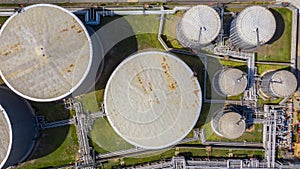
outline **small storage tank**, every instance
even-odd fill
[[[247,50],[255,49],[257,47],[263,45],[269,41],[270,41],[274,34],[276,30],[276,22],[273,14],[269,10],[264,7],[258,6],[253,6],[245,8],[242,12],[240,12],[237,16],[231,23],[230,36],[230,40],[237,48]]]
[[[71,94],[84,80],[90,69],[92,61],[92,47],[90,37],[82,22],[71,12],[59,6],[47,4],[36,4],[24,8],[20,11],[12,15],[3,25],[0,32],[0,61],[1,77],[9,88],[19,95],[29,100],[47,102],[61,99]]]
[[[234,68],[224,68],[224,69],[217,72],[215,74],[213,78],[213,86],[215,90],[219,95],[228,96],[235,96],[240,94],[244,92],[247,86],[247,74],[238,69]]]
[[[265,96],[268,98],[273,97],[278,98],[285,97],[289,96],[293,94],[297,88],[297,80],[294,74],[286,70],[282,70],[278,71],[274,71],[268,72],[263,75],[261,79],[260,88],[260,92]]]
[[[8,89],[9,88],[0,87],[0,149],[0,168],[5,168],[10,166],[15,165],[21,162],[28,156],[32,149],[35,143],[36,133],[37,135],[37,130],[35,122],[34,113],[30,105],[22,98],[18,96]]]
[[[246,123],[244,117],[234,110],[232,109],[222,109],[215,112],[215,113],[211,121],[211,125],[213,130],[217,135],[230,139],[234,139],[238,138],[244,134],[246,127]]]
[[[199,5],[191,8],[184,14],[181,20],[177,26],[176,33],[177,38],[179,42],[180,42],[182,46],[187,47],[194,49],[198,49],[199,47],[203,47],[211,43],[219,34],[221,27],[221,23],[219,14],[212,8],[208,6],[203,5]]]
[[[159,149],[169,147],[181,141],[193,128],[199,118],[202,102],[202,95],[199,83],[192,70],[181,60],[172,54],[156,51],[149,51],[136,54],[124,60],[114,71],[109,80],[105,89],[104,100],[104,107],[110,124],[117,134],[129,143],[138,147],[149,149]]]

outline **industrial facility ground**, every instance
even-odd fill
[[[194,129],[204,129],[204,134],[206,138],[207,144],[199,138],[188,142],[176,145],[171,148],[157,151],[132,154],[110,158],[106,160],[100,160],[99,168],[111,168],[137,166],[143,164],[158,163],[169,160],[174,156],[183,156],[187,159],[199,159],[203,160],[218,159],[221,161],[225,159],[249,159],[253,158],[261,160],[265,159],[265,148],[257,146],[247,148],[244,146],[232,146],[229,144],[241,143],[248,144],[262,145],[263,141],[263,124],[260,123],[254,124],[248,128],[242,136],[237,139],[231,140],[221,137],[213,132],[210,122],[212,116],[211,112],[225,104],[220,102],[219,106],[212,106],[212,102],[205,102],[205,100],[215,100],[219,99],[214,92],[209,79],[213,79],[210,75],[206,76],[205,64],[210,65],[216,65],[234,67],[247,72],[247,61],[243,60],[235,60],[226,56],[210,57],[211,53],[207,52],[201,56],[191,56],[189,49],[183,48],[176,39],[176,27],[180,17],[183,15],[184,11],[179,11],[174,14],[167,15],[161,37],[165,43],[169,48],[175,49],[174,53],[196,72],[202,90],[206,90],[205,93],[200,117]],[[87,93],[76,97],[77,101],[82,103],[83,109],[91,114],[102,112],[102,104],[104,97],[104,89],[109,77],[118,64],[130,55],[138,51],[154,49],[163,51],[165,48],[158,39],[158,35],[160,27],[161,15],[127,15],[123,16],[111,16],[101,17],[100,25],[95,26],[91,26],[96,32],[103,27],[114,22],[124,24],[117,28],[113,31],[123,31],[123,29],[132,29],[127,31],[131,31],[133,36],[127,38],[117,43],[105,56],[106,59],[101,71],[101,75],[93,89]],[[70,123],[70,125],[66,125],[41,129],[38,140],[33,152],[25,162],[17,166],[17,168],[46,168],[57,167],[66,168],[75,166],[81,157],[79,151],[80,146],[75,125]],[[261,5],[271,5],[270,9],[279,23],[284,26],[275,33],[274,42],[261,47],[257,52],[255,61],[258,75],[270,70],[291,70],[292,16],[294,15],[290,9],[277,5],[272,2],[262,2]],[[131,145],[118,136],[108,122],[106,117],[101,117],[94,120],[91,132],[88,134],[89,142],[94,156],[103,155],[107,153],[138,148]],[[75,110],[66,109],[66,102],[62,101],[55,101],[57,102],[45,103],[30,102],[39,117],[43,117],[46,123],[61,121],[70,119],[70,122],[76,114]],[[247,6],[252,5],[252,3],[232,3],[227,5],[226,12],[233,12],[240,11]],[[278,160],[291,159],[296,160],[292,152],[293,151],[279,150],[276,155]],[[279,104],[283,99],[269,100],[258,98],[258,107],[262,108],[266,104]],[[220,99],[239,102],[242,98],[243,94],[237,96],[233,96]],[[79,5],[81,9],[92,4],[66,4],[59,4],[60,5],[75,8]],[[15,7],[13,4],[0,5],[0,8],[6,8]],[[0,16],[0,24],[2,25],[8,17],[4,16]],[[142,4],[136,3],[131,3],[127,6],[141,7]],[[225,145],[209,145],[209,142],[221,142]],[[194,134],[192,130],[186,138],[194,139]],[[295,134],[293,138],[293,142],[298,142],[299,135]],[[300,115],[296,111],[297,116],[294,116],[295,121],[300,121]],[[100,4],[109,7],[113,5],[117,8],[114,4]],[[153,3],[153,7],[160,7],[160,4]],[[176,2],[169,7],[177,6]],[[4,85],[3,81],[0,78],[0,83]],[[203,81],[207,81],[204,87]],[[296,95],[293,99],[299,98]],[[206,62],[202,62],[205,57]],[[293,158],[288,156],[290,153]],[[177,53],[178,50],[183,52]]]

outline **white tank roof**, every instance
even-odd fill
[[[221,89],[224,94],[229,96],[233,96],[241,94],[246,89],[247,85],[247,80],[246,76],[241,70],[233,68],[229,68],[224,70],[223,70],[220,76],[219,83]]]
[[[246,125],[245,121],[240,114],[239,114],[235,112],[227,112],[229,113],[225,113],[220,119],[219,124],[220,131],[224,137],[228,138],[229,139],[234,139],[238,138],[244,133]]]
[[[167,53],[155,51],[149,51],[136,54],[126,59],[115,69],[108,82],[105,90],[104,99],[105,112],[111,125],[120,136],[128,142],[136,146],[148,149],[158,149],[168,147],[180,141],[192,130],[198,119],[202,103],[202,98],[201,89],[199,83],[191,70],[183,61],[172,55]]]
[[[5,163],[6,162],[9,155],[11,151],[12,143],[12,129],[10,121],[6,112],[2,106],[0,104],[0,168],[2,168]]]
[[[221,27],[221,23],[219,14],[212,8],[208,6],[204,5],[199,5],[191,8],[186,12],[182,18],[180,25],[182,26],[178,29],[182,29],[183,36],[191,41],[195,43],[199,43],[201,45],[205,45],[213,41],[218,35],[220,31]]]
[[[297,87],[297,80],[293,73],[290,72],[285,70],[281,70],[281,71],[276,72],[272,77],[270,85],[270,88],[274,91],[276,95],[280,97],[284,97],[292,95],[295,91]]]
[[[52,101],[60,99],[72,93],[84,80],[90,68],[92,60],[92,47],[89,35],[81,21],[73,14],[67,10],[54,5],[44,4],[39,4],[25,7],[23,11],[12,15],[5,23],[1,29],[0,36],[0,60],[1,76],[7,85],[16,93],[25,98],[35,101]]]
[[[275,32],[276,28],[276,22],[274,16],[269,10],[264,7],[258,6],[252,6],[245,8],[243,11],[238,14],[236,24],[236,29],[241,39],[248,43],[253,45],[257,45],[257,30],[259,37],[258,35],[260,43],[265,43],[269,41],[273,36]]]

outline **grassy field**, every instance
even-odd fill
[[[264,104],[276,104],[280,103],[280,101],[284,98],[280,98],[273,100],[263,100],[262,98],[258,98],[258,105],[259,107],[263,107]]]
[[[151,49],[158,50],[163,50],[163,48],[159,41],[157,40],[157,36],[159,35],[152,33],[148,33],[150,34],[137,34],[136,36],[138,47],[139,52],[141,50]]]
[[[0,85],[3,85],[4,83],[5,82],[1,79],[3,78],[0,78]]]
[[[260,124],[254,124],[252,129],[248,131],[246,130],[242,136],[236,139],[232,139],[232,140],[224,138],[219,136],[215,133],[214,133],[210,123],[211,122],[207,123],[202,127],[205,129],[205,133],[208,141],[217,141],[230,142],[228,141],[237,142],[241,142],[245,141],[250,142],[262,142],[262,125]]]
[[[38,115],[42,115],[45,116],[45,120],[48,122],[50,122],[58,120],[68,119],[72,116],[69,110],[64,109],[64,105],[62,103],[52,102],[42,103],[34,102],[30,102],[30,103],[34,109],[36,109],[38,113]]]
[[[292,13],[289,9],[285,8],[272,8],[271,11],[274,15],[276,19],[277,25],[277,30],[275,33],[274,37],[273,37],[275,41],[270,44],[265,45],[261,47],[258,51],[258,55],[257,60],[260,61],[273,61],[288,62],[290,61],[291,39]]]
[[[68,127],[62,127],[51,129],[46,130],[42,132],[42,138],[39,144],[40,145],[30,160],[18,166],[17,168],[24,169],[24,168],[33,169],[53,167],[71,163],[73,163],[77,160],[78,143],[75,126]]]
[[[109,161],[106,163],[104,163],[103,168],[114,168],[121,167],[121,161],[123,164],[123,166],[128,166],[146,163],[157,161],[160,161],[165,159],[169,159],[176,155],[181,156],[185,156],[186,158],[193,157],[201,157],[203,158],[208,157],[207,152],[205,148],[199,148],[195,149],[189,148],[177,148],[176,151],[173,147],[173,149],[168,150],[158,155],[154,156],[138,158],[138,157],[134,158],[130,158],[126,157]],[[264,154],[264,151],[244,150],[238,150],[222,149],[212,148],[210,154],[209,152],[209,157],[229,157],[230,153],[232,157],[241,158],[249,158],[253,157],[262,158]]]
[[[228,60],[219,59],[220,64],[222,64],[224,66],[234,67],[242,70],[243,71],[247,71],[247,63],[245,62],[239,62]]]
[[[85,94],[80,97],[80,101],[82,102],[83,107],[85,111],[96,112],[100,111],[99,107],[100,107],[101,102],[103,101],[104,95],[104,89],[102,89],[100,90],[92,91],[92,92]]]
[[[0,19],[0,25],[2,25],[3,25],[5,21],[10,17],[6,16],[1,16]],[[0,26],[0,27],[1,27],[2,26]]]
[[[257,71],[259,75],[260,75],[265,72],[271,70],[278,70],[282,69],[289,70],[290,67],[289,66],[279,65],[274,65],[260,64],[255,65],[257,66]]]
[[[92,141],[93,143],[94,141],[94,146],[95,150],[99,153],[103,153],[107,151],[111,151],[109,152],[127,149],[132,148],[134,147],[121,138],[113,129],[109,124],[105,118],[100,118],[96,120],[94,124],[93,129],[90,133],[90,137]]]
[[[139,34],[146,34],[151,33],[157,34],[159,27],[159,21],[160,15],[130,15],[128,16],[124,16],[123,18],[128,22],[132,29],[134,33]]]

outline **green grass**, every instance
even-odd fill
[[[161,161],[159,160],[170,158],[175,155],[175,150],[173,149],[169,150],[168,150],[158,155],[154,156],[146,157],[142,156],[142,158],[137,157],[133,158],[125,157],[121,159],[111,160],[110,160],[106,163],[103,164],[103,168],[116,168],[121,166],[120,162],[123,161],[125,166],[128,166],[143,163],[157,161]]]
[[[80,97],[80,101],[82,102],[83,107],[85,111],[96,112],[100,111],[99,107],[104,98],[104,89],[99,90],[93,91],[92,92],[85,94]]]
[[[176,37],[169,36],[165,35],[162,35],[162,38],[167,46],[170,48],[185,50],[188,50],[182,46],[176,38]]]
[[[225,12],[240,12],[244,9],[243,8],[239,8],[227,7],[229,8],[225,8]]]
[[[228,157],[229,153],[233,153],[233,157],[244,158],[249,158],[258,156],[261,157],[264,155],[264,151],[252,150],[234,150],[224,149],[214,148],[212,147],[211,151],[209,154],[210,157]],[[180,148],[179,151],[180,152],[179,155],[183,155],[195,157],[205,157],[207,156],[207,152],[205,148],[191,149],[184,148]]]
[[[263,107],[264,104],[279,104],[280,102],[283,98],[279,98],[274,100],[268,100],[270,99],[266,100],[261,99],[263,98],[258,98],[258,106]]]
[[[138,34],[135,36],[137,41],[138,46],[138,50],[152,49],[157,50],[163,50],[163,48],[159,41],[158,41],[157,37],[158,35],[154,33],[150,33],[148,34]]]
[[[271,70],[287,69],[289,69],[289,66],[279,65],[274,65],[260,64],[255,65],[257,66],[257,71],[258,75],[260,75],[265,72]]]
[[[2,3],[4,4],[0,4],[0,7],[18,7],[20,6],[16,3],[10,3],[6,4]]]
[[[30,103],[37,111],[39,116],[40,115],[44,115],[47,122],[50,122],[60,120],[67,119],[71,118],[71,115],[69,110],[64,109],[64,105],[61,103],[54,102],[42,103],[34,102],[30,102]]]
[[[168,47],[173,48],[180,49],[184,49],[178,41],[176,37],[176,28],[183,14],[183,11],[179,11],[174,15],[168,15],[164,21],[164,28],[162,34],[163,34],[162,37],[165,42],[166,43]]]
[[[3,82],[2,78],[0,78],[0,85],[4,84],[4,80]]]
[[[278,13],[283,17],[284,23],[284,30],[280,38],[271,44],[268,44],[261,47],[258,51],[258,55],[257,60],[260,61],[275,61],[286,62],[290,62],[291,48],[291,33],[292,27],[291,29],[292,23],[292,13],[289,9],[285,8],[273,8],[271,9]],[[282,26],[283,25],[281,22],[280,26]]]
[[[240,101],[243,97],[243,93],[240,94],[236,96],[227,96],[226,99],[229,100],[235,100]]]
[[[121,166],[121,162],[124,162],[124,166],[129,166],[152,162],[159,161],[172,158],[176,154],[179,156],[185,156],[186,158],[193,157],[207,157],[207,153],[205,148],[199,148],[195,149],[189,148],[178,148],[176,151],[173,147],[173,149],[171,149],[161,153],[162,154],[147,157],[141,156],[133,158],[124,157],[124,158],[119,159],[111,160],[106,163],[104,163],[103,168],[116,168]],[[233,157],[240,158],[248,158],[255,157],[262,158],[264,155],[264,151],[254,150],[236,150],[224,149],[212,148],[210,153],[209,156],[212,157],[229,157],[229,153],[232,153]]]
[[[0,25],[3,25],[5,21],[10,17],[6,16],[0,16]]]
[[[107,151],[113,152],[114,151],[122,150],[127,149],[135,147],[128,143],[119,136],[113,129],[105,119],[106,118],[100,118],[96,120],[94,124],[93,129],[90,133],[90,136],[91,140],[98,146],[94,146],[95,150],[99,153],[103,153]]]
[[[243,71],[247,71],[247,63],[245,62],[238,62],[229,60],[219,59],[220,64],[222,64],[224,66],[239,68],[243,70]]]
[[[90,139],[89,142],[89,144],[97,154],[102,154],[110,152],[111,151],[109,151],[105,149],[104,149],[101,147],[96,143]]]
[[[134,165],[140,163],[142,163],[150,161],[155,161],[164,159],[169,158],[175,155],[175,150],[173,149],[166,151],[160,154],[155,156],[145,157],[141,156],[144,158],[137,158],[139,157],[133,158],[127,158],[125,157],[124,159],[125,165],[129,166],[130,165]]]
[[[262,125],[260,124],[254,124],[254,129],[251,131],[245,131],[243,135],[240,137],[236,139],[229,139],[218,136],[217,134],[213,132],[210,122],[206,124],[202,127],[205,129],[206,136],[208,141],[214,141],[235,142],[241,142],[245,141],[250,142],[262,142]]]
[[[132,29],[134,33],[139,34],[157,34],[159,28],[159,24],[160,20],[159,21],[160,15],[130,15],[128,16],[124,16],[123,18],[128,22]]]
[[[18,168],[23,169],[25,168],[32,169],[51,167],[59,166],[61,165],[73,163],[76,161],[78,148],[78,143],[75,126],[71,125],[73,126],[67,127],[62,127],[50,129],[46,130],[42,132],[43,135],[38,148],[31,160],[24,163],[18,166]]]

